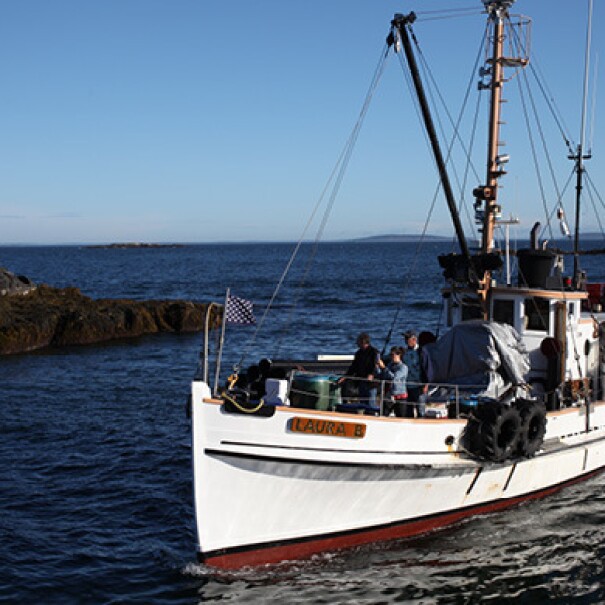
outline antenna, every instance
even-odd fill
[[[593,69],[592,86],[591,115],[590,122],[590,131],[588,151],[592,154],[592,149],[594,137],[595,114],[596,102],[597,80],[599,58],[599,54],[595,54],[595,60]]]
[[[588,18],[586,38],[585,65],[583,95],[583,102],[581,122],[580,143],[582,150],[585,146],[585,125],[587,109],[588,97],[589,68],[590,66],[590,49],[591,43],[592,23],[593,0],[589,0]]]
[[[590,154],[584,155],[585,131],[585,127],[587,107],[590,53],[592,22],[593,0],[589,0],[588,7],[588,17],[586,39],[585,68],[584,75],[583,98],[581,123],[580,142],[575,155],[569,157],[575,161],[576,181],[576,197],[575,220],[574,251],[574,269],[573,271],[575,288],[579,288],[581,280],[579,262],[579,242],[580,220],[580,210],[582,186],[584,168],[583,159],[590,159]]]

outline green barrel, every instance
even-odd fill
[[[294,407],[323,410],[334,409],[337,404],[341,402],[340,391],[340,386],[336,383],[337,377],[326,375],[312,375],[300,374],[294,376],[291,387],[290,396],[290,405]]]

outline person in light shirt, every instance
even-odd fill
[[[378,359],[378,365],[381,371],[379,375],[381,379],[389,381],[390,392],[389,393],[390,397],[384,401],[383,415],[389,416],[392,410],[397,417],[406,417],[407,397],[406,379],[408,374],[408,367],[401,361],[405,350],[401,347],[396,346],[391,348],[390,353],[390,361],[386,365],[382,359]]]

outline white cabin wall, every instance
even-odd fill
[[[540,348],[544,338],[555,338],[556,304],[562,302],[566,305],[567,315],[565,371],[565,380],[577,380],[587,376],[593,378],[593,383],[597,386],[599,365],[598,336],[595,337],[593,321],[588,317],[582,317],[581,308],[581,300],[577,297],[572,300],[566,298],[565,293],[561,292],[561,298],[552,298],[536,296],[532,297],[527,291],[515,291],[512,287],[510,291],[500,291],[491,299],[490,316],[494,318],[494,301],[508,301],[513,303],[513,311],[509,323],[518,331],[529,353],[531,367],[530,378],[546,379],[548,371],[548,360]],[[443,300],[447,329],[462,322],[462,305],[456,303],[452,296]],[[534,305],[537,299],[539,305],[548,306],[548,325],[546,329],[538,329],[527,326],[530,322],[529,316],[537,309],[527,308],[527,305]]]

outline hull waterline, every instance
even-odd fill
[[[565,482],[530,494],[501,501],[497,501],[411,521],[407,520],[384,527],[377,527],[343,533],[339,535],[320,536],[281,543],[249,545],[245,547],[205,553],[198,552],[198,561],[207,565],[225,570],[230,570],[276,564],[286,561],[307,559],[317,554],[348,549],[369,544],[386,542],[421,536],[458,523],[477,515],[495,513],[523,503],[547,497],[569,486],[594,477],[602,473],[605,467],[600,468]]]

